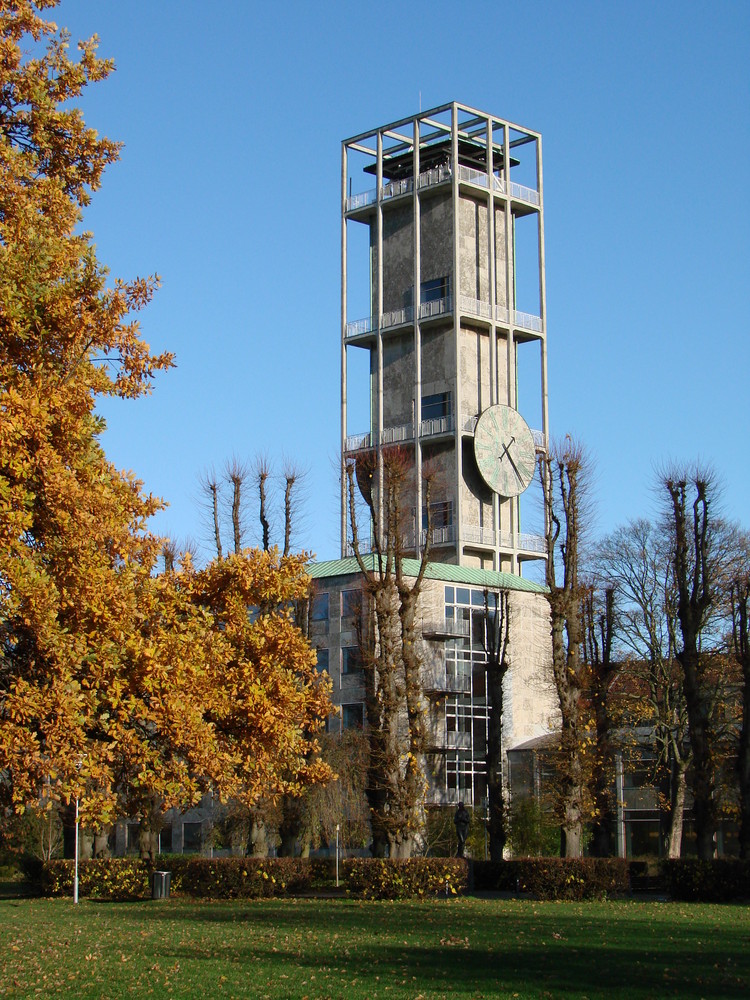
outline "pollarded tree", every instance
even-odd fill
[[[714,509],[718,496],[718,486],[711,471],[697,467],[691,470],[673,469],[663,475],[665,523],[670,545],[670,571],[673,577],[676,608],[677,636],[675,655],[682,676],[692,758],[692,792],[698,856],[706,860],[713,856],[716,821],[714,739],[712,716],[716,701],[717,687],[711,645],[711,626],[720,610],[721,589],[732,535]]]
[[[623,656],[623,698],[627,703],[631,725],[645,724],[652,727],[656,756],[655,784],[666,773],[669,783],[669,823],[667,835],[668,857],[680,857],[687,786],[687,776],[692,758],[682,674],[676,659],[677,629],[677,600],[671,563],[671,544],[666,534],[646,520],[638,518],[619,528],[599,542],[597,553],[598,571],[613,589],[617,606],[615,638]]]
[[[421,766],[426,744],[426,708],[421,676],[420,637],[415,615],[430,552],[430,479],[425,480],[423,503],[429,515],[417,577],[409,579],[404,571],[404,554],[415,547],[416,528],[413,504],[413,468],[409,456],[396,447],[363,457],[346,466],[352,546],[363,579],[364,607],[360,622],[360,640],[365,692],[365,713],[369,746],[366,793],[369,802],[374,856],[409,857],[424,823],[425,777]],[[356,498],[358,488],[366,506],[373,547],[372,560],[365,561],[356,514]]]
[[[588,704],[583,696],[589,687],[590,670],[581,654],[584,635],[582,616],[583,589],[580,577],[580,547],[587,514],[586,496],[588,471],[586,455],[579,444],[567,437],[562,445],[538,457],[545,512],[546,568],[547,599],[550,609],[552,645],[552,667],[561,718],[561,732],[558,767],[559,789],[559,812],[563,839],[562,852],[565,857],[581,856],[584,823],[589,811],[589,791],[587,749],[591,743],[592,722]]]

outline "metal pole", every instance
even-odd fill
[[[78,871],[79,857],[79,800],[76,796],[75,809],[75,850],[74,873],[73,903],[78,905],[79,897],[79,875]]]
[[[336,886],[339,887],[339,833],[340,827],[338,823],[336,826]]]

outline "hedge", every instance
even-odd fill
[[[665,859],[659,864],[665,890],[673,900],[687,901],[722,902],[741,899],[750,901],[750,860],[727,858],[723,859],[701,860],[693,858]]]
[[[516,891],[527,893],[540,900],[570,900],[601,899],[629,894],[629,866],[627,860],[616,858],[559,858],[550,857],[520,859],[498,862],[473,861],[474,889]]]
[[[453,896],[466,890],[468,867],[466,860],[437,858],[417,858],[406,860],[367,858],[350,858],[343,861],[343,871],[345,883],[348,889],[358,893],[365,899],[388,899],[423,898],[441,894]]]
[[[128,899],[147,898],[151,895],[149,866],[141,859],[91,859],[79,862],[79,896],[106,899]],[[44,896],[69,896],[73,895],[74,865],[73,860],[52,860],[43,865],[40,878],[40,889]]]

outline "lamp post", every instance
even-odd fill
[[[79,800],[78,793],[76,793],[75,808],[75,845],[74,849],[75,853],[74,868],[73,903],[78,905],[79,897],[79,875],[78,871],[79,859]]]
[[[76,792],[75,809],[74,868],[73,901],[74,905],[78,904],[79,898],[79,792],[77,787]],[[77,759],[76,768],[79,775],[86,753]]]
[[[336,848],[335,852],[336,866],[336,886],[339,887],[339,834],[340,826],[337,822],[336,827]]]

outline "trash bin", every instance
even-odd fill
[[[152,878],[152,899],[165,899],[170,897],[171,872],[167,871],[154,871]]]

